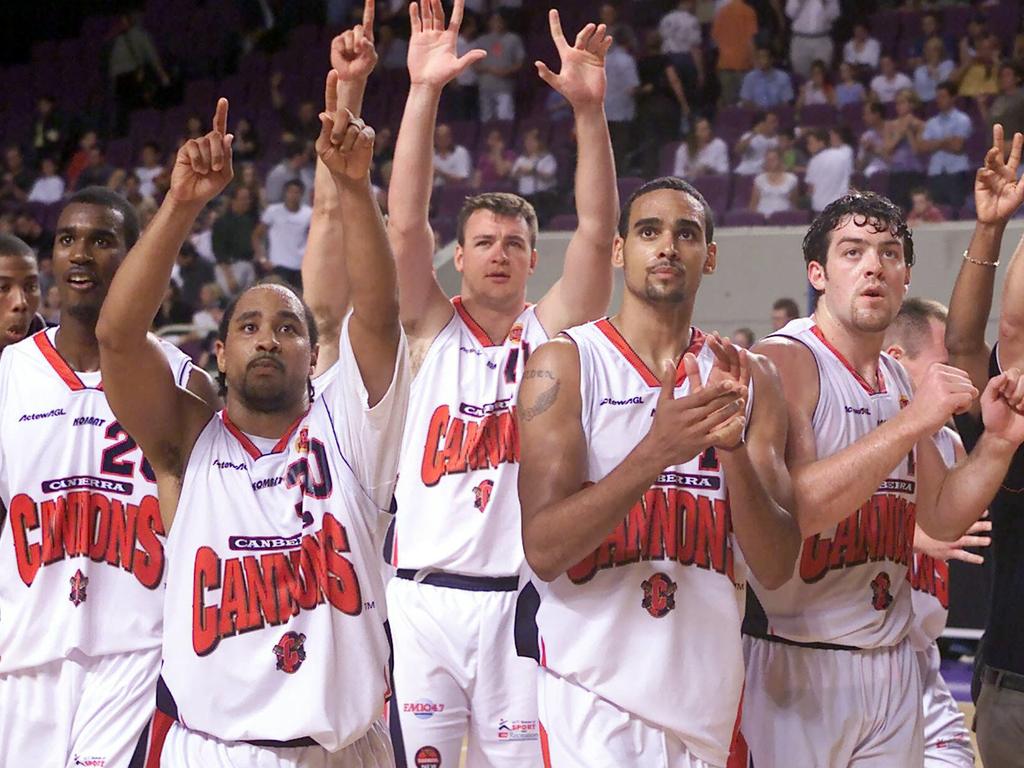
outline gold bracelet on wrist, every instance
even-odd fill
[[[1000,262],[998,259],[994,262],[982,261],[977,259],[971,258],[968,254],[968,250],[963,251],[963,258],[964,260],[974,264],[996,268],[999,266]]]

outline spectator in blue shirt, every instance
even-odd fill
[[[759,46],[755,58],[756,67],[745,75],[741,86],[740,99],[743,104],[761,109],[768,109],[793,101],[794,95],[791,79],[788,73],[773,67],[772,54],[770,48]]]
[[[970,184],[969,162],[964,145],[972,130],[970,118],[954,106],[956,86],[947,80],[936,88],[937,114],[925,122],[923,129],[916,139],[912,138],[913,148],[917,154],[928,156],[928,188],[934,201],[959,208],[963,203]]]

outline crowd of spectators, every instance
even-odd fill
[[[616,40],[607,57],[607,112],[621,186],[662,173],[676,173],[697,182],[723,224],[801,223],[854,185],[888,193],[922,223],[951,218],[969,203],[970,174],[988,143],[992,122],[1024,132],[1024,37],[1018,0],[955,5],[883,7],[869,16],[837,0],[620,0],[584,10],[607,26]],[[311,213],[319,84],[296,70],[312,46],[320,46],[362,11],[356,0],[326,2],[327,26],[300,25],[272,36],[268,20],[252,20],[233,65],[178,82],[179,101],[162,104],[156,95],[183,72],[139,13],[111,17],[104,74],[109,84],[109,109],[91,115],[46,93],[33,93],[32,119],[5,126],[0,181],[0,231],[12,231],[38,250],[43,262],[44,315],[58,318],[56,292],[46,290],[54,213],[66,193],[95,183],[118,190],[137,206],[145,223],[166,191],[175,149],[183,139],[201,134],[203,122],[192,114],[222,92],[232,97],[236,182],[199,219],[157,323],[195,328],[200,341],[213,331],[226,300],[264,275],[296,284]],[[433,221],[443,241],[453,235],[455,213],[466,195],[479,190],[512,190],[533,201],[542,223],[558,226],[571,220],[575,143],[568,103],[540,82],[530,61],[551,59],[545,9],[512,0],[470,0],[458,43],[460,52],[483,47],[489,55],[446,91],[435,139]],[[381,59],[363,112],[377,131],[373,179],[383,208],[406,84],[407,31],[406,2],[379,0],[375,46]],[[562,12],[566,25],[585,19],[580,8]]]

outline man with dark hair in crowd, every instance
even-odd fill
[[[267,175],[265,182],[266,201],[269,205],[283,201],[286,182],[300,179],[308,189],[312,181],[312,176],[306,179],[309,156],[309,152],[304,143],[300,141],[294,141],[285,145],[285,153],[283,159],[272,168]]]
[[[294,287],[301,288],[301,265],[312,217],[312,207],[303,203],[304,186],[301,180],[294,179],[284,183],[284,201],[267,206],[253,232],[252,239],[256,262],[264,272],[272,272]]]
[[[153,474],[137,445],[109,410],[101,379],[96,324],[109,287],[126,253],[139,237],[139,221],[132,205],[106,188],[86,188],[70,197],[59,218],[53,252],[61,309],[61,323],[8,348],[0,359],[0,477],[0,498],[9,518],[0,532],[0,705],[0,765],[69,765],[82,758],[112,766],[128,764],[142,729],[152,713],[162,634],[164,539]],[[220,405],[207,374],[193,368],[187,356],[169,344],[160,344],[158,355],[176,386],[187,387],[213,407]],[[64,524],[63,535],[54,533],[52,509]]]
[[[967,369],[976,387],[982,387],[992,378],[1024,365],[1024,239],[1017,245],[1003,283],[997,345],[990,350],[985,340],[1002,240],[1007,223],[1024,203],[1024,183],[1017,178],[1024,142],[1022,133],[1014,134],[1010,154],[1006,160],[1002,125],[993,126],[993,144],[975,178],[976,225],[951,296],[946,338],[951,363]],[[1024,488],[1024,451],[1018,450],[990,507],[993,530],[993,577],[988,622],[976,663],[975,699],[977,708],[974,722],[980,755],[985,766],[1024,768],[1024,696],[1024,611],[1021,606],[1024,589],[1024,519],[1021,501]],[[968,412],[957,416],[956,423],[968,450],[975,451],[990,429],[982,420],[985,402],[973,401]]]
[[[16,145],[9,145],[4,152],[4,167],[3,172],[0,176],[0,200],[19,202],[25,202],[35,180],[35,174],[26,166],[22,150]]]
[[[247,186],[239,185],[234,188],[227,208],[215,221],[212,230],[212,247],[216,262],[217,280],[226,296],[233,297],[256,281],[254,258],[253,234],[259,219],[251,191]]]
[[[193,245],[186,240],[179,251],[175,274],[181,287],[181,297],[194,313],[200,306],[200,293],[204,285],[215,280],[215,274],[213,265],[201,258]]]
[[[0,234],[0,349],[17,342],[45,326],[45,321],[38,314],[41,298],[37,258],[31,247],[13,235]]]
[[[771,316],[772,330],[777,331],[791,321],[801,316],[797,302],[791,298],[780,298],[773,302]]]

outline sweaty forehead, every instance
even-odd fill
[[[862,214],[850,214],[841,219],[831,233],[831,243],[835,244],[844,238],[855,238],[875,242],[896,241],[902,246],[902,238],[894,235],[891,230],[891,224],[875,218],[868,217]]]
[[[685,219],[698,222],[703,230],[706,225],[703,206],[693,195],[682,190],[672,189],[658,189],[640,196],[633,201],[630,213],[630,226],[640,219],[658,218],[666,222],[673,222],[680,219]]]
[[[124,220],[122,214],[116,210],[102,205],[79,203],[72,203],[65,207],[61,213],[57,223],[57,231],[68,229],[91,231],[96,230],[114,231],[120,239],[124,237]]]
[[[240,297],[236,306],[236,314],[255,310],[267,315],[283,311],[290,311],[302,316],[304,312],[300,301],[292,291],[282,286],[271,284],[264,284],[249,289]]]
[[[38,274],[38,268],[36,260],[31,256],[23,254],[0,254],[0,277],[7,278],[25,277]]]
[[[530,236],[530,230],[523,216],[498,214],[493,211],[485,209],[478,209],[472,213],[466,221],[465,232],[467,240],[484,235],[497,235],[505,237],[516,233],[529,242]]]

